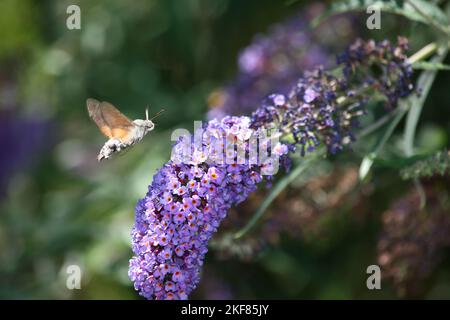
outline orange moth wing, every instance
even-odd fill
[[[100,102],[94,99],[87,99],[87,106],[90,117],[92,118],[99,128],[103,134],[109,138],[114,138],[124,142],[128,137],[134,127],[134,126],[130,119],[124,115],[116,108],[111,104],[107,102]]]

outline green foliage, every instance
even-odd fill
[[[395,129],[400,122],[402,118],[403,118],[407,111],[407,107],[404,102],[399,106],[399,109],[395,116],[390,122],[387,126],[386,130],[379,133],[377,138],[377,142],[374,146],[372,151],[365,156],[362,161],[360,166],[359,173],[360,180],[365,180],[368,175],[373,164],[375,160],[389,139],[392,135]]]
[[[37,15],[36,8],[32,1],[25,0],[21,1],[7,0],[2,0],[0,4],[0,61],[7,58],[20,58],[16,55],[22,55],[29,52],[34,46],[38,45],[38,32],[39,34],[37,23],[38,19]]]
[[[407,116],[406,123],[404,131],[404,150],[406,156],[412,156],[414,153],[414,139],[417,127],[422,110],[425,102],[427,98],[437,74],[438,70],[427,70],[422,73],[417,82],[417,87],[420,91],[420,97],[414,96],[409,99],[410,109]],[[446,56],[448,51],[445,47],[442,52],[435,57],[434,57],[430,63],[442,63]]]
[[[366,12],[368,7],[378,8],[383,11],[395,14],[401,15],[411,20],[420,22],[430,24],[430,20],[426,17],[429,17],[438,24],[447,27],[449,23],[449,20],[446,14],[437,6],[430,1],[422,0],[380,0],[376,1],[370,0],[342,0],[340,1],[333,1],[333,2],[325,13],[317,18],[313,23],[313,25],[318,25],[325,19],[335,14],[353,11],[361,11]]]
[[[420,178],[428,177],[432,177],[437,175],[442,176],[450,174],[450,151],[444,150],[436,153],[426,159],[417,162],[401,170],[400,174],[402,178],[406,180]]]
[[[418,61],[412,65],[414,69],[419,70],[428,70],[432,71],[436,70],[438,71],[440,70],[445,71],[449,71],[450,69],[450,65],[448,65],[441,63],[432,62],[422,61]]]

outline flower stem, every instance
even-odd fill
[[[425,46],[414,54],[409,58],[408,59],[409,63],[413,64],[414,63],[425,59],[437,51],[438,47],[438,45],[434,42],[431,43]]]

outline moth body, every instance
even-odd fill
[[[133,121],[134,126],[133,130],[133,134],[132,134],[134,142],[132,144],[139,142],[146,134],[154,129],[154,123],[150,120],[145,120],[137,119]]]

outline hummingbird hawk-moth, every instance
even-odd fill
[[[99,161],[110,158],[114,153],[118,153],[123,150],[134,145],[141,140],[149,132],[153,130],[155,126],[152,120],[161,114],[164,110],[159,111],[153,118],[149,119],[148,114],[148,109],[146,109],[146,120],[138,119],[132,121],[111,104],[105,101],[101,102],[91,98],[87,100],[87,108],[90,116],[97,125],[102,133],[110,139],[103,145],[96,159]]]

